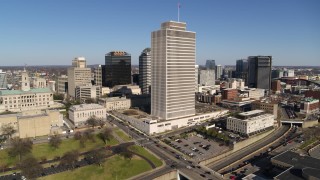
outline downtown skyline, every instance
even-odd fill
[[[151,46],[150,32],[158,28],[159,22],[177,20],[177,1],[170,1],[97,1],[92,2],[82,1],[70,1],[66,2],[60,1],[31,1],[27,3],[22,1],[1,2],[0,11],[0,21],[1,25],[0,32],[0,61],[5,65],[69,65],[70,60],[78,56],[85,56],[89,64],[104,64],[104,55],[108,52],[115,50],[121,50],[126,51],[132,55],[132,64],[137,65],[140,53],[145,48]],[[228,65],[235,65],[237,59],[245,58],[255,55],[273,55],[273,65],[306,65],[315,66],[319,65],[320,50],[320,23],[317,19],[320,15],[317,10],[320,6],[320,2],[316,1],[244,1],[240,2],[234,1],[201,1],[201,3],[188,0],[181,0],[180,21],[186,22],[188,27],[197,33],[196,64],[203,65],[207,59],[215,59],[217,64]]]

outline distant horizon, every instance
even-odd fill
[[[172,20],[177,21],[177,2],[169,0],[155,1],[142,0],[138,1],[121,0],[113,1],[94,0],[89,2],[85,0],[53,1],[26,1],[13,0],[1,2],[0,10],[1,14],[0,19],[1,24],[0,35],[0,61],[9,66],[23,65],[50,64],[71,64],[73,57],[84,56],[90,64],[104,64],[104,55],[113,50],[122,50],[132,54],[132,64],[138,64],[138,58],[143,49],[150,47],[151,39],[151,32],[160,29],[161,23]],[[180,0],[181,5],[180,12],[180,22],[187,22],[187,30],[196,32],[196,64],[203,65],[207,59],[215,59],[217,65],[236,64],[236,60],[256,55],[273,55],[273,64],[277,66],[295,65],[293,66],[318,65],[320,61],[320,14],[320,0],[303,1],[299,0],[286,0],[280,1],[276,0],[260,1],[253,0],[241,1],[215,1],[205,0],[200,2],[189,0]]]

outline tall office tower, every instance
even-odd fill
[[[102,65],[98,65],[98,66],[94,68],[94,85],[102,87]]]
[[[215,61],[216,60],[206,60],[206,65],[205,65],[207,69],[213,69],[214,70],[216,66]]]
[[[161,29],[151,33],[151,54],[152,59],[151,68],[152,68],[151,85],[152,89],[151,94],[151,115],[167,120],[182,117],[195,115],[195,96],[194,92],[195,76],[195,55],[196,33],[194,32],[186,31],[186,23],[170,21],[161,24]]]
[[[149,48],[145,48],[139,57],[139,85],[141,89],[142,94],[148,94],[150,93],[149,90],[151,86],[151,49]]]
[[[6,90],[7,88],[7,77],[6,72],[3,72],[1,68],[0,70],[0,90]]]
[[[198,76],[198,82],[199,80],[198,84],[205,86],[211,86],[215,85],[215,74],[214,70],[206,69],[204,70],[199,70],[198,73],[199,73]]]
[[[270,90],[271,86],[271,74],[272,60],[272,56],[252,56],[248,57],[248,86],[252,88],[258,88]]]
[[[198,92],[199,76],[199,65],[195,65],[195,92]]]
[[[247,84],[248,76],[248,60],[244,59],[239,59],[241,60],[237,60],[236,63],[236,68],[235,77],[238,78],[243,79],[245,83],[246,84]]]
[[[223,71],[223,70],[221,65],[216,65],[215,71],[216,77],[216,79],[220,79],[222,75]]]
[[[86,61],[84,57],[76,57],[72,62],[72,67],[69,67],[67,71],[68,75],[68,95],[74,98],[75,98],[75,90],[77,86],[89,85],[93,84],[91,82],[92,79],[91,74],[91,68],[87,68],[86,63]]]
[[[30,84],[28,72],[27,72],[25,68],[23,72],[22,70],[21,77],[21,90],[24,91],[29,91],[30,89]]]
[[[105,56],[105,77],[104,75],[102,76],[106,78],[104,80],[103,78],[104,85],[111,88],[116,85],[120,85],[131,84],[131,56],[129,53],[122,51],[114,51],[107,53]]]

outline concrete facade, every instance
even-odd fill
[[[106,119],[106,112],[105,107],[102,106],[98,104],[83,104],[79,105],[75,105],[69,108],[69,119],[73,122],[75,126],[82,125],[90,118],[94,116],[95,117],[101,119]]]
[[[196,33],[194,32],[186,31],[186,23],[170,21],[161,24],[161,29],[151,33],[151,56],[152,62],[151,66],[152,70],[151,83],[152,90],[151,91],[151,113],[152,115],[166,120],[195,115],[195,109],[194,87],[195,81],[195,60],[196,56],[195,52],[196,42]]]
[[[278,104],[276,102],[260,101],[255,101],[251,103],[252,107],[252,110],[264,110],[268,113],[269,113],[273,114],[275,119],[277,119],[278,115]]]
[[[149,48],[145,48],[139,57],[139,85],[141,89],[142,94],[148,94],[150,93],[151,81],[151,49]]]
[[[75,98],[78,99],[82,100],[89,99],[95,99],[100,97],[101,95],[101,87],[99,86],[87,85],[89,86],[77,86],[75,91],[76,95]]]
[[[17,131],[18,132],[12,136],[17,136],[21,138],[34,137],[41,136],[50,135],[54,133],[61,133],[61,129],[59,127],[63,126],[63,115],[58,111],[51,111],[47,110],[45,111],[37,110],[34,110],[30,111],[25,111],[21,113],[16,114],[0,115],[0,127],[3,125],[8,124],[13,126]]]
[[[112,97],[108,98],[103,98],[99,99],[99,104],[105,107],[106,109],[106,111],[118,110],[129,109],[131,106],[131,100],[124,97]]]
[[[227,123],[226,128],[229,130],[242,134],[246,135],[250,135],[254,133],[265,129],[271,127],[273,127],[274,123],[274,116],[271,114],[265,114],[264,111],[260,110],[254,110],[252,111],[244,112],[239,114],[237,118],[235,117],[228,117],[227,119]]]
[[[60,94],[64,94],[68,92],[68,76],[64,75],[62,75],[58,77],[57,90],[58,93]]]

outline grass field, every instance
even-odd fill
[[[115,131],[114,132],[122,139],[126,142],[130,141],[132,139],[130,137],[121,130],[119,129],[115,129]]]
[[[156,166],[157,167],[161,166],[162,165],[162,161],[153,155],[151,154],[146,150],[142,147],[135,145],[131,146],[130,145],[129,150],[130,150],[147,158],[153,162]]]
[[[144,160],[139,158],[140,157],[135,156],[130,160],[123,159],[121,156],[115,155],[106,160],[106,161],[102,167],[95,165],[91,165],[70,171],[65,172],[40,178],[42,180],[51,180],[62,179],[75,180],[84,179],[89,180],[108,179],[116,179],[120,180],[127,179],[131,177],[139,174],[146,171],[151,170],[151,166]]]
[[[315,142],[319,139],[315,138],[312,138],[310,139],[305,141],[300,147],[302,149],[306,148],[306,147]]]
[[[40,160],[42,157],[46,157],[47,160],[52,159],[57,156],[61,156],[66,152],[72,150],[78,150],[82,152],[88,151],[97,148],[102,147],[106,145],[102,140],[95,136],[95,143],[90,140],[86,141],[85,145],[87,145],[83,148],[80,147],[79,141],[72,139],[63,140],[59,148],[57,149],[52,148],[48,143],[38,144],[33,145],[32,154],[35,157]],[[14,166],[18,161],[18,157],[9,157],[8,155],[8,151],[7,149],[5,150],[1,150],[0,153],[0,165],[3,163],[7,164],[10,166]],[[113,137],[111,140],[107,142],[107,145],[114,145],[118,143]]]

